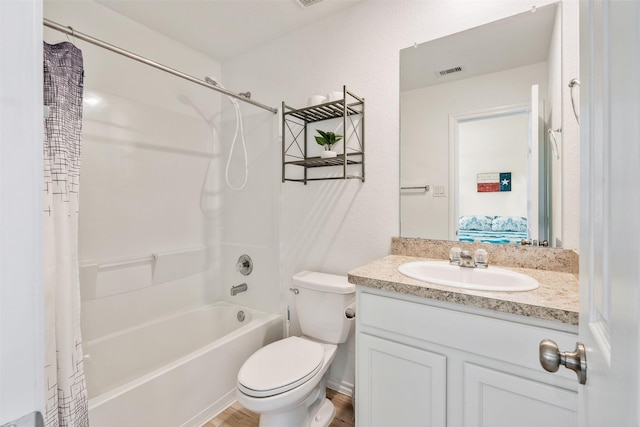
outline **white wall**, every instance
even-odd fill
[[[44,361],[42,259],[42,102],[42,5],[38,2],[14,1],[0,1],[0,274],[0,424],[4,424],[35,411],[42,411],[44,407]]]
[[[438,239],[448,239],[450,215],[449,210],[449,198],[453,196],[449,188],[449,117],[463,115],[493,108],[529,104],[531,95],[531,85],[539,84],[541,93],[546,94],[547,80],[547,62],[451,82],[400,93],[400,108],[402,112],[402,148],[401,152],[402,176],[402,186],[431,185],[431,192],[402,191],[401,196],[402,236]],[[446,197],[433,197],[433,185],[444,185]]]
[[[77,39],[76,44],[83,52],[85,73],[79,236],[81,270],[83,337],[85,341],[178,311],[221,298],[222,288],[217,272],[221,238],[220,161],[224,153],[219,145],[221,96],[214,92]],[[205,74],[221,75],[221,70],[218,62],[129,20],[94,2],[71,2],[45,1],[44,17],[202,79]],[[211,256],[196,268],[189,268],[169,255],[159,257],[152,269],[151,254],[162,254],[194,248],[208,248]],[[44,38],[49,43],[68,40],[65,35],[46,28]],[[166,280],[158,277],[159,267],[172,271]],[[147,261],[126,263],[147,257]]]
[[[303,107],[310,95],[338,90],[344,85],[366,99],[366,183],[349,180],[344,182],[324,181],[304,185],[295,183],[281,184],[277,178],[278,164],[274,163],[271,180],[255,191],[267,191],[280,198],[280,284],[267,284],[274,287],[269,291],[290,298],[288,290],[290,278],[297,271],[309,269],[341,274],[389,253],[391,236],[398,236],[399,222],[399,51],[403,48],[528,10],[534,5],[541,6],[552,2],[515,0],[463,1],[436,0],[432,1],[365,1],[336,15],[308,26],[290,35],[223,64],[225,80],[229,86],[248,88],[262,102],[276,106],[285,99],[288,105]],[[335,382],[353,383],[353,341],[344,346],[332,368],[332,376]],[[576,31],[576,36],[567,37],[569,58],[563,65],[563,81],[577,72],[577,47],[577,26],[566,26],[565,31]],[[565,17],[577,18],[577,2],[565,3]],[[274,140],[268,142],[275,154],[272,161],[277,162],[280,145]],[[577,133],[573,132],[565,144],[578,147]],[[578,181],[577,169],[564,174],[566,179]],[[577,232],[575,238],[564,237],[568,247],[577,247]],[[568,153],[578,164],[576,148]],[[565,191],[565,197],[575,198],[578,193]],[[260,196],[257,192],[244,200]],[[577,217],[578,213],[566,212]]]

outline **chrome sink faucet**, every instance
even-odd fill
[[[488,254],[486,250],[481,248],[476,250],[472,256],[470,250],[463,250],[457,247],[452,247],[449,254],[449,258],[450,264],[466,268],[474,268],[478,267],[483,268],[488,268]]]
[[[460,267],[470,268],[474,268],[476,267],[476,263],[469,250],[462,250],[460,254],[460,261],[459,263]]]

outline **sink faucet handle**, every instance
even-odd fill
[[[480,248],[475,251],[474,255],[476,266],[486,268],[488,267],[488,252],[484,249]]]
[[[471,268],[475,268],[476,266],[474,259],[471,254],[472,253],[468,250],[462,250],[460,254],[460,259],[459,263],[460,267]]]
[[[449,252],[449,256],[450,264],[460,265],[460,256],[462,251],[461,248],[457,247],[452,247]]]

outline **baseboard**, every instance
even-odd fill
[[[200,427],[202,426],[222,412],[236,401],[235,393],[235,389],[229,392],[212,404],[183,424],[179,427]]]
[[[348,396],[353,396],[354,385],[350,383],[343,381],[338,381],[329,377],[327,380],[327,387],[340,393],[344,394]]]

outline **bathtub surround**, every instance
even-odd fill
[[[88,301],[121,294],[136,290],[158,285],[206,272],[209,268],[211,253],[210,249],[206,247],[202,247],[154,253],[152,254],[105,260],[84,260],[80,268],[81,287],[84,301]],[[133,282],[126,277],[134,274],[137,280]]]
[[[83,135],[82,211],[79,222],[80,261],[84,267],[82,285],[82,326],[85,340],[90,341],[174,314],[223,299],[223,288],[218,286],[221,204],[220,159],[223,155],[218,138],[220,132],[221,96],[217,93],[95,46],[80,41],[85,59],[85,93]],[[62,23],[191,75],[202,75],[205,70],[221,76],[220,64],[113,12],[94,2],[70,2],[44,1],[44,17]],[[44,40],[67,39],[58,32],[44,28]]]
[[[68,426],[73,427],[85,427],[89,425],[80,324],[80,293],[78,259],[78,238],[79,186],[84,73],[82,52],[70,42],[64,42],[53,45],[44,43],[44,104],[50,108],[50,114],[44,121],[44,200],[43,225],[44,247],[43,273],[45,324],[45,379],[46,383],[44,421],[46,427]]]

